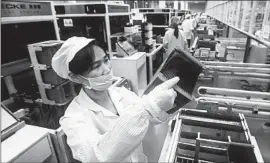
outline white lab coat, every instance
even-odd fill
[[[194,20],[192,19],[185,19],[182,24],[183,32],[184,30],[184,35],[185,39],[191,39],[192,37],[192,31],[194,28]]]
[[[177,39],[174,35],[174,29],[171,28],[167,30],[164,36],[163,43],[164,44],[168,44],[168,48],[166,52],[167,55],[169,55],[175,48],[179,48],[185,50],[186,47],[185,47],[187,43],[186,40],[183,36],[183,31],[179,29],[179,36]]]
[[[138,96],[125,88],[111,87],[109,90],[109,94],[120,116],[114,114],[91,100],[82,89],[79,94],[71,103],[67,109],[64,116],[60,120],[61,127],[67,136],[67,142],[72,151],[74,158],[82,162],[147,162],[147,158],[143,151],[142,142],[147,131],[152,117],[144,108],[149,106],[141,104]],[[160,118],[166,121],[169,115],[164,112]],[[156,122],[161,122],[160,120],[156,119]]]

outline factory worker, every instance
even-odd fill
[[[82,88],[79,94],[70,104],[66,110],[64,115],[60,120],[60,125],[67,137],[67,143],[71,149],[74,159],[84,162],[147,162],[147,158],[143,152],[142,147],[142,142],[149,126],[154,119],[158,121],[164,121],[170,116],[164,112],[172,108],[177,93],[171,88],[179,81],[178,77],[169,80],[159,85],[148,94],[141,98],[125,88],[111,87],[113,78],[112,69],[109,57],[103,49],[95,43],[94,39],[89,39],[82,37],[72,37],[64,42],[64,43],[54,56],[52,60],[52,66],[56,73],[63,78],[68,79],[74,82],[82,84]]]
[[[183,31],[178,28],[178,25],[180,21],[179,18],[174,16],[174,17],[171,18],[171,28],[167,30],[164,36],[163,43],[164,48],[167,49],[166,54],[169,55],[175,48],[179,48],[184,50],[188,50],[187,45],[187,43],[184,37],[183,36]]]
[[[185,19],[182,24],[183,32],[184,30],[184,36],[187,41],[188,45],[189,48],[191,44],[191,40],[193,36],[192,30],[194,29],[194,21],[195,20],[191,19],[191,15],[189,14],[188,13],[185,17]]]

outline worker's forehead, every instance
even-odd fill
[[[95,56],[95,61],[98,61],[103,59],[106,55],[106,54],[102,48],[98,46],[95,46],[94,44],[93,48]]]

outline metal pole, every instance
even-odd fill
[[[50,4],[53,18],[53,22],[55,31],[56,39],[58,40],[62,40],[60,38],[59,29],[57,21],[56,12],[54,6],[54,5],[51,1]]]
[[[108,51],[111,52],[112,50],[111,43],[110,34],[111,36],[110,25],[110,20],[108,11],[108,7],[109,6],[105,5],[106,6],[105,21],[106,33],[107,37],[106,35],[107,39]]]
[[[243,61],[244,63],[248,63],[247,62],[249,56],[250,48],[251,38],[249,37],[247,37],[247,39],[246,43],[244,56]]]
[[[5,84],[6,84],[9,95],[10,95],[14,94],[18,92],[16,88],[15,87],[13,80],[14,79],[10,76],[5,76],[7,77],[4,77]]]
[[[230,32],[229,28],[231,27],[227,26],[225,27],[227,27],[226,32],[226,38],[229,38],[229,30]]]
[[[198,163],[199,159],[200,145],[200,139],[199,141],[200,137],[200,132],[198,132],[198,137],[196,139],[195,155],[194,160],[195,163]]]

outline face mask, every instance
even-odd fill
[[[93,89],[99,91],[104,91],[106,90],[112,85],[113,79],[112,71],[110,69],[110,72],[108,74],[93,78],[86,78],[82,76],[84,79],[88,80],[89,84],[90,84],[90,86],[86,85],[84,86],[88,89]]]

